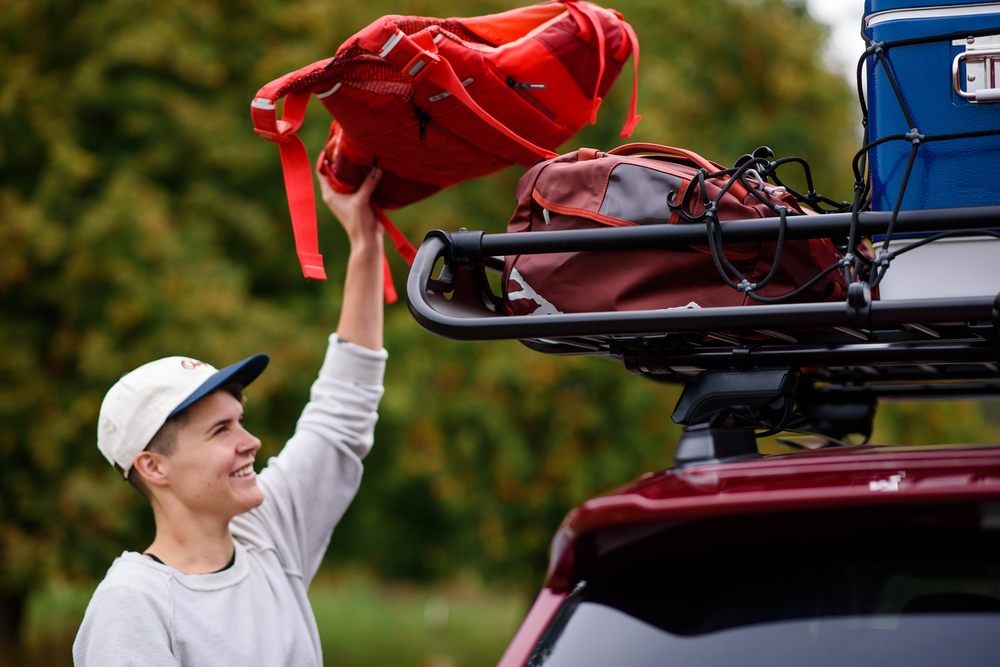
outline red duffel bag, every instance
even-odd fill
[[[344,43],[334,56],[284,76],[262,87],[251,104],[256,134],[279,144],[298,254],[306,278],[325,279],[317,241],[314,195],[309,158],[296,131],[301,125],[310,96],[315,93],[335,119],[319,166],[336,190],[352,192],[377,164],[385,172],[371,199],[402,254],[412,261],[412,248],[381,213],[381,208],[396,208],[422,199],[446,187],[515,164],[527,166],[556,155],[551,152],[596,116],[597,109],[630,55],[636,64],[639,56],[636,35],[620,14],[583,0],[555,0],[490,16],[446,19],[394,16],[379,19]],[[629,136],[637,120],[635,91],[623,135]],[[285,97],[281,120],[277,119],[277,101]]]
[[[508,313],[517,315],[736,306],[772,301],[799,289],[788,302],[834,301],[845,297],[846,285],[841,271],[835,268],[807,287],[808,283],[841,260],[842,255],[829,239],[787,240],[665,249],[659,248],[506,256],[502,285]],[[648,144],[629,144],[605,153],[586,148],[534,166],[520,179],[517,189],[517,206],[507,232],[542,231],[653,224],[704,224],[707,202],[719,221],[804,214],[802,209],[786,188],[770,186],[754,173],[758,180],[733,178],[734,174],[711,176],[726,169],[688,150]]]

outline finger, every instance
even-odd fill
[[[371,194],[379,182],[383,174],[383,170],[379,168],[375,170],[373,177],[364,179],[357,191],[358,197],[363,201],[369,201]]]
[[[316,168],[316,172],[320,185],[322,198],[326,200],[334,191],[326,176],[320,168]]]

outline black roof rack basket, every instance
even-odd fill
[[[541,316],[509,316],[489,286],[484,271],[499,271],[503,255],[681,246],[707,243],[705,226],[659,224],[634,227],[495,234],[477,231],[429,232],[419,250],[408,278],[407,299],[412,315],[423,328],[442,337],[459,340],[517,339],[536,351],[564,355],[592,354],[621,360],[630,372],[648,375],[662,381],[685,383],[703,370],[806,367],[818,384],[833,383],[885,397],[969,397],[997,394],[1000,317],[1000,298],[988,296],[878,301],[858,291],[846,302],[807,303],[714,308],[554,314]],[[1000,206],[900,211],[893,230],[899,234],[961,228],[973,234],[980,230],[1000,228]],[[788,217],[786,239],[846,237],[850,230],[851,213]],[[723,243],[777,240],[779,229],[778,218],[720,222]],[[856,231],[867,237],[886,232],[890,212],[860,212]],[[441,259],[444,267],[436,279],[432,274]],[[875,383],[896,383],[879,388]]]
[[[430,231],[416,255],[406,287],[410,312],[423,328],[442,337],[460,340],[516,339],[535,351],[559,355],[597,355],[621,361],[630,372],[686,386],[673,418],[686,426],[674,459],[679,467],[758,455],[756,438],[789,430],[820,436],[828,444],[841,444],[848,434],[870,438],[877,402],[888,400],[946,400],[1000,397],[1000,295],[879,301],[852,285],[847,301],[691,309],[600,312],[510,316],[490,287],[486,272],[503,270],[503,256],[705,244],[707,239],[704,225],[662,224],[633,227],[497,234]],[[918,233],[959,227],[971,234],[1000,227],[1000,205],[951,209],[901,211],[893,226],[897,233]],[[850,212],[788,218],[785,239],[847,237],[851,223]],[[723,243],[777,240],[779,228],[778,218],[720,222]],[[859,213],[856,230],[865,237],[887,232],[891,213]],[[436,279],[432,273],[440,260],[444,266]]]

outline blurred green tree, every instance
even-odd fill
[[[320,0],[176,0],[164,4],[134,1],[8,0],[0,5],[0,347],[0,649],[16,640],[24,597],[44,580],[93,581],[122,549],[142,549],[151,538],[151,515],[141,499],[116,477],[94,446],[97,413],[104,393],[122,373],[160,355],[188,354],[221,366],[264,349],[273,355],[272,368],[251,388],[247,422],[273,455],[290,434],[323,354],[325,335],[334,328],[347,244],[335,221],[322,216],[321,244],[331,279],[325,285],[303,281],[295,260],[277,151],[252,133],[247,104],[262,83],[333,53],[343,40],[382,14],[465,15],[492,13],[524,3],[510,0],[372,0],[361,4]],[[331,561],[363,561],[390,577],[434,578],[465,568],[523,584],[539,582],[551,532],[570,506],[648,470],[667,466],[678,431],[668,418],[676,390],[635,378],[603,360],[544,358],[514,343],[462,344],[440,340],[420,330],[400,305],[387,318],[387,345],[392,357],[378,440],[361,493],[333,539]],[[800,154],[812,163],[821,192],[838,199],[850,195],[849,159],[856,143],[851,88],[817,59],[827,33],[801,9],[776,0],[664,3],[657,0],[620,0],[614,4],[636,28],[642,44],[639,124],[634,140],[686,146],[725,164],[764,143],[781,155]],[[394,216],[414,240],[433,227],[503,230],[511,209],[513,188],[522,170],[513,169],[445,191]],[[586,128],[565,147],[614,147],[630,93],[627,74],[604,103],[599,124]],[[314,154],[322,146],[328,117],[315,103],[301,134]],[[392,258],[399,288],[404,264]]]

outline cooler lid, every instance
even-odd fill
[[[985,0],[976,1],[965,0],[865,0],[865,16],[877,12],[901,9],[943,7],[961,5],[980,5],[999,4]]]

